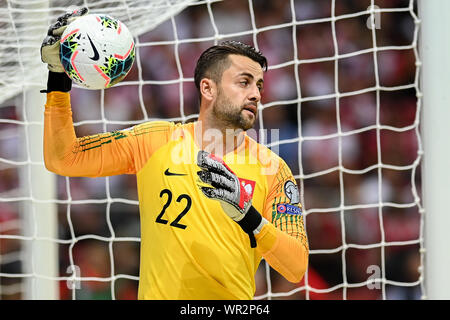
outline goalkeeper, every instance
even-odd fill
[[[52,172],[66,176],[100,177],[121,174],[135,174],[137,178],[141,224],[141,241],[139,299],[252,299],[255,292],[255,273],[262,258],[289,281],[296,283],[301,280],[307,268],[309,251],[297,186],[290,170],[281,158],[249,137],[245,132],[253,126],[264,83],[263,74],[267,67],[266,58],[252,47],[238,42],[229,41],[209,48],[199,58],[195,71],[195,81],[200,97],[199,121],[185,124],[158,121],[144,123],[125,130],[77,138],[74,130],[70,100],[71,80],[64,72],[59,59],[59,38],[66,26],[76,18],[87,13],[87,9],[83,8],[60,17],[57,23],[51,26],[41,48],[41,59],[49,68],[44,126],[44,155],[46,167]]]

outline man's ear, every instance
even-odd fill
[[[207,101],[211,101],[215,99],[217,91],[217,87],[215,82],[212,80],[208,78],[203,78],[200,82],[200,91],[202,98],[206,100]]]

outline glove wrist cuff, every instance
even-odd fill
[[[255,248],[257,245],[255,237],[254,232],[260,225],[263,220],[263,218],[259,212],[252,206],[251,206],[244,217],[239,221],[237,221],[237,222],[243,230],[245,232],[248,234],[250,240],[250,244],[252,248]]]
[[[244,217],[239,221],[237,222],[246,233],[253,233],[254,230],[257,229],[263,219],[260,213],[252,206],[251,206]]]
[[[72,82],[65,72],[61,72],[63,73],[49,71],[48,79],[47,84],[47,89],[46,91],[44,90],[40,92],[47,93],[54,91],[68,92],[71,90],[72,86]]]

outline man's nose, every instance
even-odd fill
[[[261,93],[259,88],[256,84],[254,85],[253,85],[249,96],[249,100],[252,101],[259,102],[261,99]]]

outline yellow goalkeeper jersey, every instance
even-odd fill
[[[52,92],[48,94],[45,115],[44,142],[44,155],[47,169],[62,175],[95,177],[126,173],[136,175],[140,209],[141,233],[139,299],[252,299],[255,292],[255,274],[262,257],[291,282],[300,282],[308,262],[308,246],[296,184],[291,172],[282,159],[246,135],[242,145],[222,158],[240,178],[251,181],[254,186],[252,204],[269,222],[256,237],[257,247],[251,249],[248,235],[224,213],[218,201],[207,198],[198,187],[202,183],[197,176],[196,158],[199,149],[194,140],[194,123],[176,124],[169,122],[149,122],[124,130],[78,138],[75,134],[71,118],[70,97],[68,93]]]

